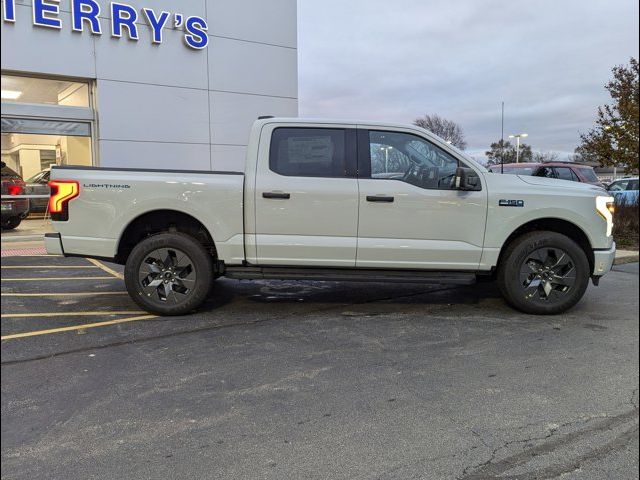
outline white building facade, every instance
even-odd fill
[[[296,0],[130,0],[121,3],[102,0],[2,0],[1,66],[2,70],[2,160],[26,178],[54,164],[94,165],[104,167],[177,169],[182,170],[242,170],[250,125],[260,115],[297,116],[297,23]]]

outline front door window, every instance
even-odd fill
[[[453,156],[431,143],[415,135],[400,132],[370,131],[369,136],[371,178],[400,180],[421,188],[428,189],[450,190],[454,188],[455,174],[460,162]]]

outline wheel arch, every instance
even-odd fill
[[[514,230],[507,238],[501,248],[497,263],[497,266],[501,264],[505,252],[510,244],[518,238],[525,234],[535,231],[550,231],[564,235],[576,242],[584,252],[589,262],[590,271],[593,271],[595,263],[595,258],[592,246],[588,236],[581,228],[574,223],[564,219],[552,217],[544,217],[546,218],[535,219],[525,223]]]
[[[215,259],[217,255],[214,238],[211,233],[202,222],[190,214],[170,209],[159,209],[146,212],[136,217],[129,222],[123,231],[118,242],[115,260],[119,263],[124,264],[135,245],[145,238],[156,234],[175,231],[188,234],[200,242]]]

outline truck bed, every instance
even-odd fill
[[[216,241],[219,258],[230,263],[241,263],[244,258],[243,235],[243,194],[244,174],[239,172],[194,171],[65,166],[52,168],[50,180],[74,180],[79,183],[80,191],[79,196],[69,203],[69,217],[73,222],[56,222],[56,229],[59,233],[64,253],[68,255],[82,255],[114,258],[118,248],[118,241],[129,224],[142,215],[154,212],[177,212],[189,215],[206,227]]]

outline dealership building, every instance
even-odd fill
[[[27,179],[53,164],[86,165],[108,167],[198,170],[242,170],[250,125],[260,115],[297,116],[297,23],[296,0],[129,0],[125,3],[102,0],[2,0],[1,51],[2,87],[2,160]]]

